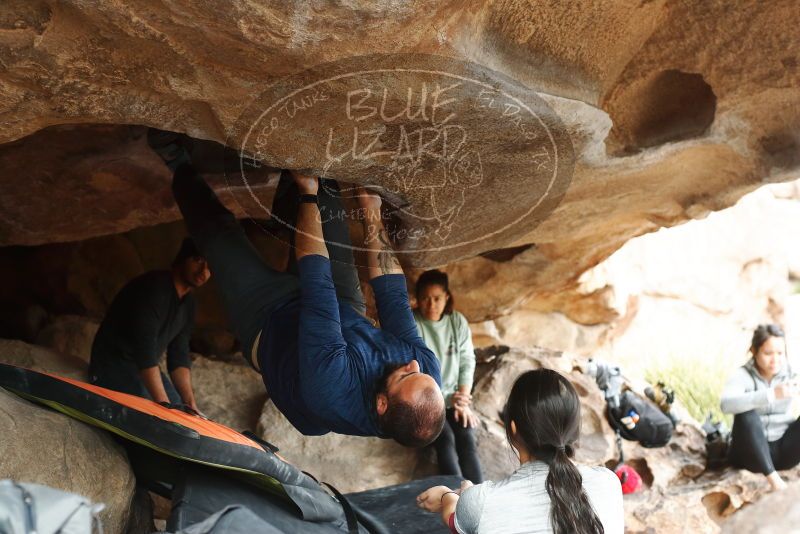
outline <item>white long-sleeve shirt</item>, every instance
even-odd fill
[[[535,461],[523,465],[509,477],[499,482],[485,482],[465,490],[459,499],[455,514],[455,528],[461,534],[552,534],[550,515],[551,502],[545,484],[549,469],[543,462]],[[582,485],[594,510],[603,526],[606,534],[624,534],[624,515],[622,494],[620,481],[614,473],[604,467],[577,466],[582,478]]]

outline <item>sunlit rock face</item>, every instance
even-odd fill
[[[792,178],[800,162],[797,134],[800,112],[798,57],[800,15],[791,2],[762,3],[731,9],[721,4],[618,1],[601,5],[584,2],[532,6],[520,1],[399,4],[395,2],[332,4],[237,2],[223,10],[206,3],[149,1],[141,4],[12,0],[0,7],[0,142],[1,244],[33,244],[81,239],[178,219],[169,191],[169,176],[143,140],[144,124],[240,147],[269,167],[306,168],[340,180],[379,187],[392,209],[392,232],[408,266],[441,265],[489,251],[535,243],[515,260],[527,287],[559,309],[575,299],[566,292],[584,272],[635,236],[725,207],[762,183]],[[268,217],[274,176],[262,170],[219,174],[211,181],[238,216]],[[531,294],[526,289],[489,314],[502,313]],[[495,260],[476,257],[477,267],[493,279]]]

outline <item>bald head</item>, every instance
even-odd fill
[[[379,421],[383,432],[401,444],[410,447],[423,447],[429,444],[439,436],[445,422],[445,409],[444,400],[440,389],[434,378],[420,372],[418,364],[414,361],[395,370],[388,376],[384,390],[376,396]]]

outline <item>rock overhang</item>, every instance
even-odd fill
[[[493,313],[535,293],[547,300],[575,286],[580,273],[604,259],[629,238],[724,208],[764,182],[796,178],[800,99],[797,49],[798,15],[787,2],[725,10],[718,6],[617,2],[599,8],[578,3],[531,10],[518,1],[400,7],[391,3],[330,5],[312,12],[300,4],[241,3],[219,13],[205,4],[151,2],[135,6],[75,2],[12,2],[0,10],[0,89],[7,99],[0,114],[2,153],[3,244],[31,244],[82,239],[179,218],[169,196],[169,175],[143,142],[141,124],[185,132],[195,137],[231,143],[241,114],[267,91],[324,65],[346,65],[372,54],[431,55],[462,65],[462,71],[499,89],[505,79],[524,96],[540,98],[561,122],[574,152],[570,185],[543,218],[523,221],[512,230],[471,246],[408,254],[407,265],[441,265],[461,259],[487,275],[482,284],[525,284],[526,289],[504,300]],[[460,204],[466,217],[448,230],[445,243],[497,231],[541,197],[515,183],[520,164],[503,174],[497,147],[516,148],[508,126],[476,115],[466,123],[490,158],[483,170],[495,186],[456,188],[442,199],[397,195],[411,207],[443,207],[434,214],[444,221]],[[264,156],[271,166],[325,168],[326,160],[317,153],[336,117],[325,113],[297,127],[304,134]],[[350,158],[331,173],[337,178],[391,189],[386,165],[371,167]],[[238,216],[247,216],[260,206],[239,201],[255,195],[222,176],[211,177]],[[538,246],[503,263],[504,275],[478,253],[534,243]],[[459,183],[469,185],[475,164],[467,157],[459,161]],[[386,85],[399,103],[410,85],[398,77]],[[267,205],[274,185],[265,176],[256,199]],[[398,129],[382,142],[397,149],[404,134]],[[341,84],[339,97],[347,105],[346,92],[364,88]],[[418,167],[433,182],[431,165]],[[419,75],[417,85],[434,80]]]

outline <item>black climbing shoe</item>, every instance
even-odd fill
[[[190,151],[192,142],[190,138],[183,134],[153,128],[149,128],[147,135],[148,144],[161,158],[173,172],[183,163],[191,163]]]
[[[266,229],[274,230],[280,230],[281,229],[293,231],[296,225],[299,206],[299,191],[290,171],[282,171],[273,199],[271,212],[271,217],[265,224]]]

